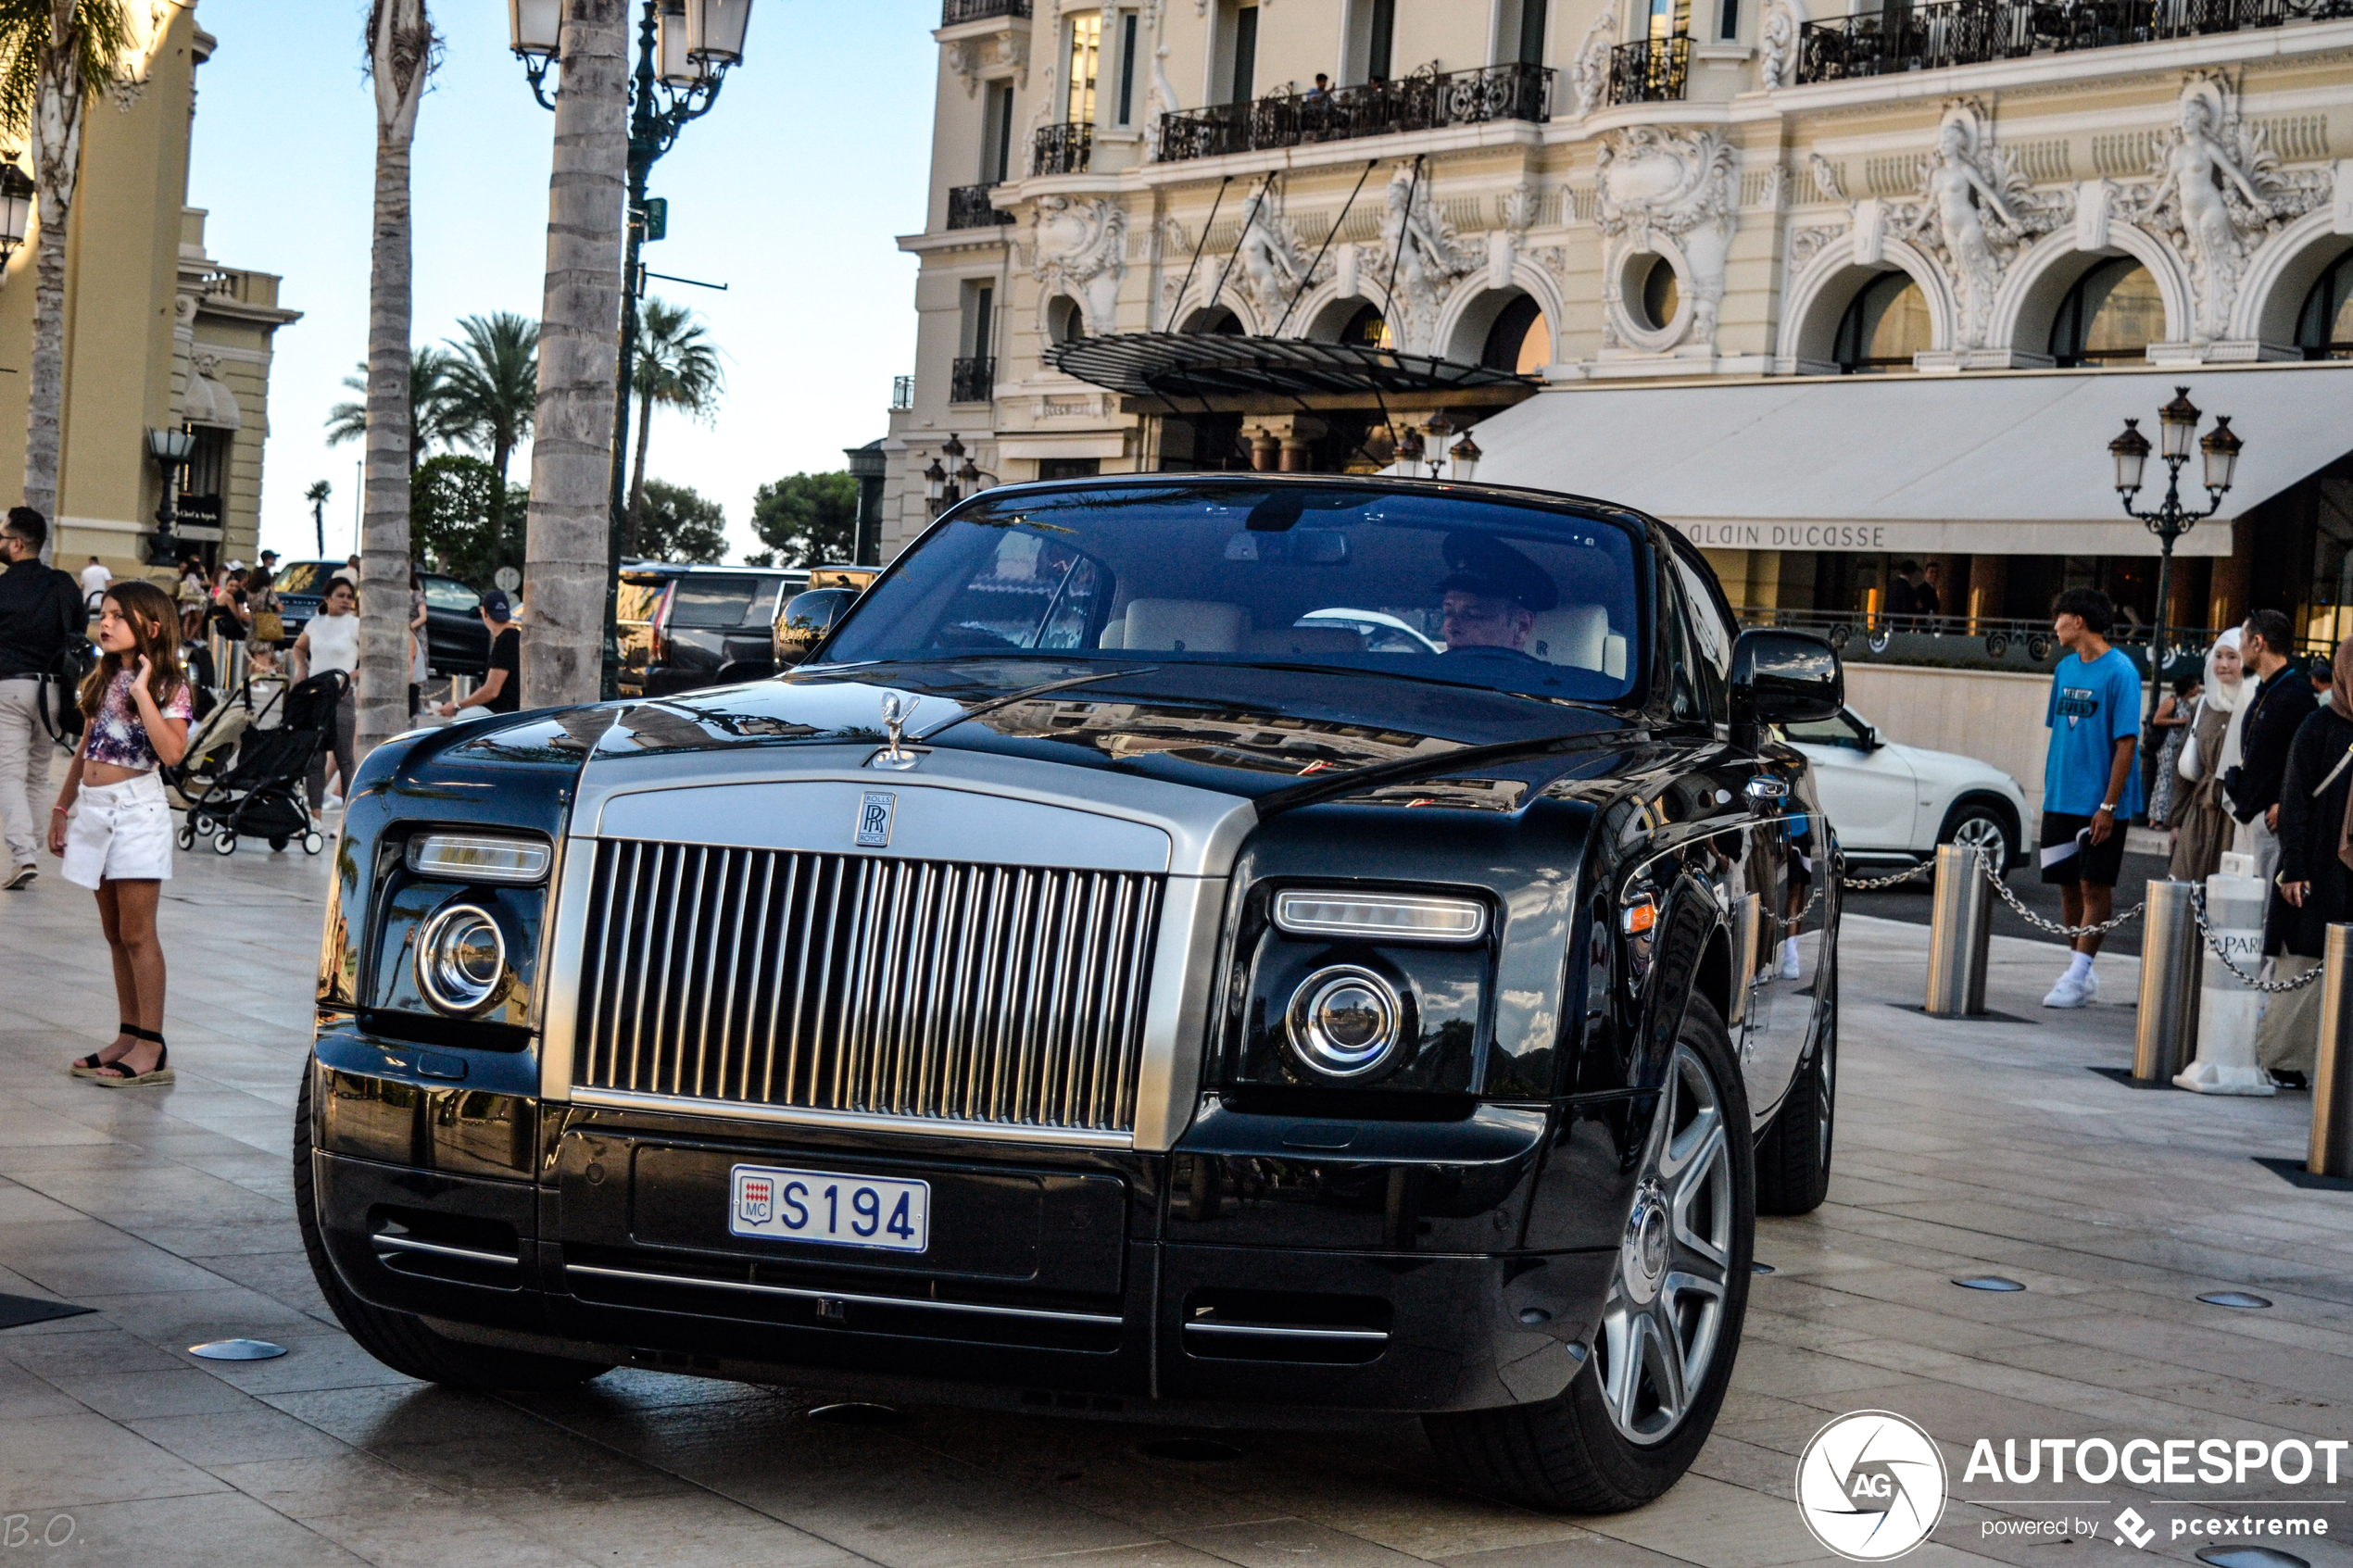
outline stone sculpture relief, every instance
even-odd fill
[[[2007,267],[2031,240],[2072,220],[2072,197],[2065,192],[2037,197],[2007,152],[1996,144],[1990,118],[1977,100],[1957,99],[1948,103],[1940,124],[1937,153],[1923,160],[1919,200],[1894,211],[1894,232],[1911,240],[1938,262],[1951,283],[1957,306],[1954,347],[1967,350],[1985,345],[1994,300]]]
[[[1248,210],[1238,245],[1234,282],[1239,291],[1250,301],[1265,331],[1281,317],[1309,274],[1310,254],[1299,244],[1295,229],[1286,214],[1280,190],[1265,191]],[[1316,267],[1318,276],[1328,274],[1327,261]]]
[[[1629,315],[1618,285],[1627,257],[1655,250],[1659,235],[1671,239],[1685,261],[1692,305],[1687,326],[1667,348],[1685,341],[1712,347],[1724,289],[1726,259],[1737,218],[1736,150],[1719,132],[1640,126],[1607,133],[1597,155],[1596,225],[1605,237],[1604,343],[1613,345],[1629,330],[1639,338],[1651,333]]]
[[[1039,335],[1046,335],[1046,309],[1053,298],[1066,294],[1079,300],[1089,336],[1114,332],[1118,293],[1126,271],[1126,213],[1114,200],[1047,195],[1038,198],[1032,219],[1031,270],[1039,285]]]
[[[1569,74],[1574,115],[1583,118],[1607,103],[1610,53],[1616,34],[1615,8],[1605,6],[1596,17],[1570,66]]]
[[[1429,182],[1408,166],[1396,171],[1388,186],[1380,247],[1376,257],[1365,258],[1371,275],[1390,284],[1390,301],[1385,315],[1397,346],[1412,352],[1437,352],[1430,343],[1440,306],[1456,281],[1486,264],[1486,241],[1458,237],[1433,202]]]
[[[1789,85],[1793,82],[1797,57],[1801,18],[1789,0],[1768,0],[1759,34],[1760,83],[1768,90]]]
[[[2240,116],[2237,94],[2221,72],[2198,70],[2186,78],[2173,127],[2154,165],[2155,179],[2119,192],[2120,214],[2162,236],[2185,261],[2195,298],[2194,339],[2208,342],[2226,336],[2247,256],[2265,235],[2329,199],[2329,177],[2326,170],[2282,171],[2259,127],[2248,126]]]
[[[1824,200],[1842,202],[1846,200],[1839,172],[1819,152],[1809,152],[1807,158],[1808,170],[1815,188]]]

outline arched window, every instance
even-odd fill
[[[1235,311],[1221,306],[1212,306],[1198,311],[1189,320],[1183,329],[1187,333],[1233,335],[1241,333],[1242,326]]]
[[[2165,328],[2164,307],[2155,279],[2137,260],[2117,257],[2095,265],[2069,290],[2056,315],[2048,350],[2060,368],[2145,358],[2147,345],[2161,338]]]
[[[2353,359],[2353,251],[2348,251],[2327,269],[2312,286],[2300,311],[2296,342],[2306,359]]]
[[[1394,347],[1389,328],[1379,309],[1369,303],[1360,307],[1340,332],[1339,342],[1381,348]]]
[[[1504,307],[1489,331],[1480,360],[1488,368],[1523,374],[1539,373],[1552,362],[1552,337],[1540,306],[1532,296],[1520,295]]]
[[[1932,327],[1926,301],[1917,282],[1905,271],[1882,272],[1857,294],[1843,314],[1837,332],[1833,354],[1842,374],[1869,374],[1913,368],[1915,354],[1932,347]]]
[[[1053,343],[1060,344],[1082,338],[1086,335],[1083,314],[1076,301],[1065,295],[1056,297],[1048,304],[1047,316],[1049,336]]]

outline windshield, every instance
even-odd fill
[[[273,589],[283,595],[311,595],[319,593],[329,574],[344,563],[329,561],[300,561],[283,566],[272,583]]]
[[[828,663],[1026,651],[1098,659],[1305,664],[1398,673],[1537,695],[1607,702],[1629,695],[1639,673],[1629,651],[1639,646],[1634,541],[1623,527],[1608,521],[1459,495],[1327,487],[1206,484],[1015,495],[966,510],[928,537],[855,606],[824,649]]]

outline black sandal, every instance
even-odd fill
[[[139,1037],[158,1043],[158,1058],[154,1068],[145,1073],[132,1073],[121,1060],[105,1065],[112,1073],[103,1070],[92,1075],[92,1081],[106,1087],[160,1086],[172,1084],[177,1076],[169,1064],[169,1048],[160,1033],[141,1031]]]
[[[95,1077],[98,1068],[108,1064],[103,1060],[100,1054],[95,1052],[69,1063],[70,1075],[82,1078]],[[137,1026],[127,1022],[120,1022],[118,1033],[136,1038],[148,1038],[147,1034]]]

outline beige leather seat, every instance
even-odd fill
[[[1207,653],[1239,653],[1250,623],[1248,614],[1239,605],[1213,601],[1139,598],[1127,603],[1121,646],[1127,650],[1158,650]]]
[[[1124,647],[1126,621],[1124,618],[1109,621],[1099,639],[1099,647],[1105,649],[1120,649]]]
[[[1321,654],[1355,654],[1363,652],[1365,637],[1351,629],[1333,627],[1290,628],[1252,632],[1245,640],[1246,652],[1258,657],[1280,658],[1288,655],[1311,656]]]
[[[1567,606],[1534,615],[1528,650],[1533,657],[1550,663],[1595,670],[1604,669],[1609,633],[1605,608],[1592,605]]]

